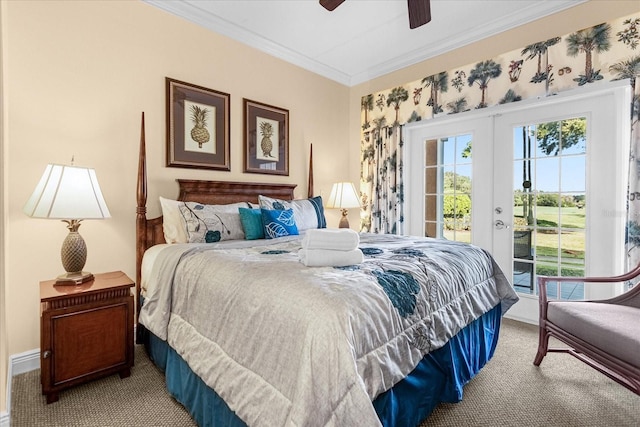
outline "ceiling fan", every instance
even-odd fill
[[[410,29],[414,29],[431,21],[430,0],[407,0]],[[332,11],[346,0],[319,0],[319,2],[323,7],[329,11]]]

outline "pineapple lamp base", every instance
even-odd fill
[[[348,219],[348,213],[347,209],[342,209],[342,215],[339,224],[339,228],[350,228],[350,225]]]
[[[87,252],[85,241],[78,232],[80,224],[80,220],[62,220],[68,224],[69,233],[63,242],[61,249],[61,258],[64,269],[68,273],[58,276],[55,285],[79,285],[94,279],[93,273],[82,271],[86,262]]]

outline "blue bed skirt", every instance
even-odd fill
[[[410,374],[391,389],[380,395],[372,403],[384,427],[415,427],[431,413],[440,402],[454,403],[462,400],[463,386],[474,377],[493,355],[497,344],[501,319],[501,306],[499,305],[464,328],[443,347],[427,355]],[[167,388],[170,394],[185,406],[200,427],[246,427],[245,423],[239,419],[218,394],[204,383],[189,367],[179,354],[164,341],[145,330],[142,325],[138,325],[138,332],[151,359],[165,373]]]

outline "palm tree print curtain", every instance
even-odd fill
[[[371,195],[370,212],[370,222],[363,222],[361,227],[362,231],[370,231],[376,233],[403,234],[403,207],[404,191],[402,173],[403,166],[402,151],[402,126],[396,124],[390,127],[384,126],[375,128],[369,136],[371,140],[365,153],[368,158],[364,160],[368,166],[364,172],[367,176]]]

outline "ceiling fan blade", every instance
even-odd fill
[[[343,0],[319,0],[320,5],[322,6],[329,11],[332,11],[345,1]]]
[[[410,25],[410,29],[413,29],[423,25],[431,21],[430,0],[407,0],[408,6],[409,21]]]

